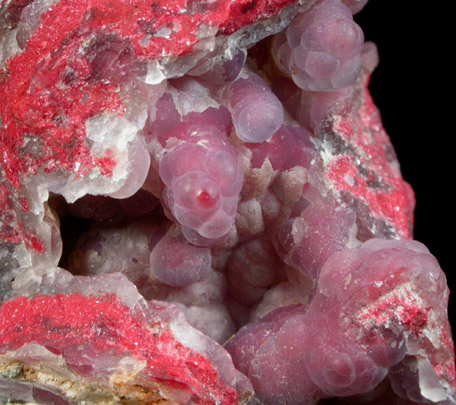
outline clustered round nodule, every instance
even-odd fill
[[[285,73],[290,75],[297,86],[304,90],[315,91],[330,91],[346,87],[354,83],[361,69],[361,62],[360,55],[364,42],[364,37],[361,28],[354,22],[350,9],[338,0],[325,0],[317,3],[311,10],[296,17],[284,33],[276,37],[273,54],[278,67]]]
[[[248,376],[263,404],[314,404],[318,399],[362,394],[375,389],[385,378],[392,367],[399,383],[390,384],[399,397],[413,399],[404,387],[411,378],[401,363],[407,350],[400,319],[393,315],[373,326],[363,322],[365,312],[388,291],[384,287],[393,278],[397,286],[415,283],[423,292],[424,300],[439,309],[443,305],[434,298],[446,294],[443,275],[427,250],[417,242],[371,240],[392,235],[386,231],[375,227],[361,205],[342,203],[334,197],[323,176],[326,162],[319,153],[320,141],[315,135],[329,110],[342,99],[350,103],[365,55],[373,49],[364,47],[363,33],[351,16],[362,8],[367,0],[321,0],[297,16],[286,30],[273,37],[270,56],[241,49],[225,59],[202,58],[185,76],[150,85],[144,78],[146,65],[136,63],[129,42],[98,33],[79,56],[88,60],[91,71],[88,79],[116,86],[127,107],[113,128],[127,138],[137,130],[128,143],[129,165],[125,185],[107,197],[86,196],[63,208],[53,200],[50,204],[65,217],[83,218],[86,228],[66,259],[71,272],[85,276],[116,272],[123,273],[146,299],[172,302],[182,310],[190,324],[221,344],[225,343],[236,367]],[[107,124],[101,119],[88,124],[93,140]]]
[[[164,194],[164,200],[174,217],[182,226],[183,233],[190,242],[203,245],[208,241],[217,240],[227,235],[234,222],[234,217],[236,213],[238,197],[242,187],[242,175],[237,163],[235,152],[225,139],[227,135],[223,133],[214,126],[189,122],[175,129],[171,136],[182,139],[181,143],[166,153],[159,163],[159,175],[166,187]]]
[[[249,78],[236,80],[231,89],[232,93],[230,101],[232,112],[232,117],[237,136],[243,141],[249,143],[260,143],[269,140],[278,130],[282,126],[284,119],[284,113],[282,105],[276,96],[259,76],[251,74]]]
[[[394,318],[369,320],[369,312],[376,313],[384,303],[375,301],[372,296],[379,297],[388,292],[388,281],[394,278],[398,285],[406,284],[414,279],[423,291],[429,286],[430,290],[422,296],[438,308],[442,308],[442,303],[438,303],[435,297],[446,289],[445,278],[436,260],[420,242],[371,239],[356,249],[348,249],[332,254],[321,268],[318,279],[318,288],[308,307],[299,306],[277,309],[255,323],[244,326],[227,346],[236,366],[251,379],[258,394],[268,404],[312,404],[316,398],[344,397],[373,391],[386,377],[390,368],[398,365],[406,356],[405,336],[386,324]],[[400,385],[411,371],[408,367],[396,367],[393,379],[400,383],[393,383],[393,389],[403,398],[407,398],[406,390]],[[416,380],[410,377],[408,385],[416,390]],[[389,311],[401,311],[393,305]],[[360,334],[363,327],[368,330]]]

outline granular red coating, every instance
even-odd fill
[[[371,213],[375,218],[384,220],[388,225],[393,227],[396,234],[403,239],[412,239],[413,213],[415,201],[413,192],[409,184],[404,181],[395,162],[396,158],[388,137],[382,126],[379,113],[372,100],[365,83],[362,101],[358,108],[354,108],[353,115],[336,114],[331,121],[331,127],[332,135],[341,139],[344,145],[343,149],[326,167],[325,175],[332,183],[334,188],[340,192],[346,192],[353,198],[360,200],[368,206]]]
[[[121,304],[115,295],[104,295],[97,297],[86,297],[78,293],[69,295],[41,296],[33,298],[19,297],[0,305],[0,353],[16,350],[25,344],[35,343],[45,347],[53,353],[62,355],[69,367],[78,370],[78,356],[82,358],[82,353],[93,358],[105,354],[114,354],[120,358],[128,355],[138,360],[147,362],[145,376],[152,381],[156,381],[163,385],[176,383],[191,394],[195,403],[208,405],[217,403],[226,405],[239,403],[236,392],[222,382],[209,360],[185,347],[176,340],[168,329],[158,320],[153,324],[148,324],[143,320],[133,316],[129,309]]]
[[[293,0],[238,0],[236,1],[228,2],[229,6],[229,16],[221,26],[221,32],[224,34],[230,34],[243,27],[258,20],[265,19],[277,14],[277,11],[294,2]]]
[[[108,175],[113,162],[92,160],[84,143],[85,134],[84,125],[86,119],[102,112],[109,111],[121,114],[122,106],[115,92],[116,88],[102,83],[84,80],[87,73],[87,59],[80,55],[85,42],[97,30],[106,31],[123,39],[130,39],[136,58],[159,59],[169,55],[178,56],[188,53],[198,41],[198,32],[203,26],[219,28],[230,32],[261,18],[266,18],[278,12],[289,0],[267,2],[254,0],[247,10],[244,0],[233,2],[225,0],[209,4],[185,0],[167,1],[135,1],[129,2],[61,0],[43,15],[41,25],[28,41],[24,51],[8,61],[0,83],[2,130],[2,152],[6,175],[13,184],[18,188],[21,175],[33,175],[43,164],[47,171],[53,171],[57,168],[75,171],[78,164],[78,175],[83,175],[94,167],[101,167]],[[26,136],[36,139],[41,147],[40,156],[35,159],[20,148],[29,140]],[[161,28],[169,28],[169,36],[154,36]],[[68,79],[68,70],[72,71],[73,77]]]
[[[441,330],[436,330],[436,325],[429,323],[429,314],[431,310],[430,306],[420,306],[409,291],[405,297],[400,294],[394,294],[388,298],[372,305],[357,318],[367,329],[388,324],[393,317],[398,320],[404,331],[419,340],[426,339],[430,330],[438,336],[440,348],[432,349],[428,346],[430,353],[429,360],[437,375],[449,382],[454,389],[456,389],[456,372],[454,360],[454,345],[449,334],[448,325],[444,326]],[[444,357],[438,352],[443,348],[450,349],[446,352],[452,354]]]
[[[84,176],[97,169],[101,175],[110,176],[116,163],[108,149],[105,156],[92,156],[86,143],[85,123],[88,118],[107,112],[123,115],[123,106],[117,92],[117,86],[99,81],[88,80],[90,68],[84,49],[95,33],[110,33],[131,44],[136,59],[156,60],[169,56],[177,57],[191,52],[205,28],[210,28],[219,33],[228,34],[259,19],[265,19],[275,14],[292,0],[254,1],[247,4],[245,0],[206,2],[191,0],[134,0],[129,2],[105,0],[61,0],[43,14],[41,24],[30,37],[23,52],[5,62],[5,69],[0,71],[0,153],[4,176],[14,188],[19,189],[25,177],[34,176],[40,169],[47,173],[58,170],[69,172],[76,178]],[[5,17],[13,21],[28,1],[11,1],[7,8]],[[159,29],[166,29],[169,35],[158,35]],[[36,243],[23,240],[30,247]],[[28,210],[27,204],[22,204],[23,209]],[[2,225],[1,234],[5,233]]]

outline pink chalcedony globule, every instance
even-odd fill
[[[449,291],[444,272],[426,247],[413,239],[414,192],[401,176],[397,159],[366,86],[379,60],[375,45],[367,41],[352,16],[361,11],[368,0],[174,1],[4,0],[0,2],[0,362],[0,402],[46,404],[263,404],[267,405],[360,404],[456,404],[456,378],[453,343],[447,313]]]

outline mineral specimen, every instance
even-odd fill
[[[353,17],[368,0],[175,0],[92,1],[88,0],[1,0],[0,9],[0,401],[45,404],[287,404],[346,403],[383,404],[456,403],[456,378],[453,343],[447,317],[448,287],[440,265],[423,244],[412,240],[414,196],[410,186],[403,180],[395,154],[366,86],[378,61],[375,44],[367,42]]]

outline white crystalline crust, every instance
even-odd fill
[[[137,376],[145,366],[145,362],[129,357],[122,357],[109,364],[111,375],[109,381],[101,377],[99,378],[93,376],[89,379],[80,376],[69,370],[63,358],[52,353],[43,347],[36,344],[28,344],[13,352],[8,352],[0,356],[0,399],[22,401],[32,404],[42,403],[38,389],[48,393],[44,397],[49,401],[49,396],[53,393],[52,400],[66,403],[95,404],[111,405],[123,400],[141,402],[145,399],[159,401],[166,397],[162,396],[157,385],[150,384],[149,391],[145,394],[146,390],[135,387],[134,383]]]
[[[415,356],[417,364],[418,382],[421,395],[426,399],[434,403],[455,403],[456,397],[453,390],[446,381],[441,380],[437,375],[429,360],[428,356],[421,347],[421,344],[416,341],[413,333],[408,332],[404,332],[406,337],[405,342],[408,355]],[[386,302],[392,299],[399,299],[399,301],[406,302],[410,305],[418,307],[425,308],[426,305],[413,283],[414,282],[410,282],[392,291],[382,297],[382,301]],[[440,339],[443,331],[439,328],[435,328],[433,325],[440,323],[438,322],[437,307],[435,311],[430,310],[427,326],[423,333],[436,350],[441,349]],[[370,307],[366,307],[357,317],[360,319],[365,317],[364,315],[370,311]],[[401,307],[396,309],[398,315],[397,324],[401,323],[400,317]],[[371,303],[372,307],[381,306],[381,301]],[[388,323],[387,327],[396,328],[398,327]],[[428,252],[426,247],[423,245],[423,252]]]

